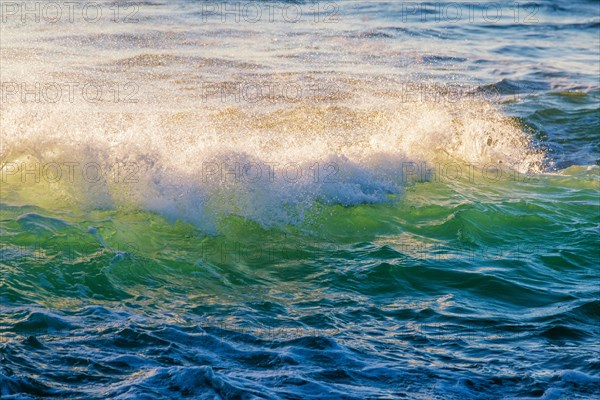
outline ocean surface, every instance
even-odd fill
[[[600,399],[600,4],[597,0],[501,2],[300,1],[260,2],[147,1],[137,2],[0,2],[0,399]]]

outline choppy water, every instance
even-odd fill
[[[2,164],[0,215],[0,396],[4,399],[54,398],[58,399],[267,398],[306,399],[590,399],[600,396],[599,149],[600,2],[578,0],[510,3],[384,2],[379,1],[214,3],[190,1],[128,3],[2,3],[0,19],[0,160]]]

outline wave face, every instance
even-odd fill
[[[348,106],[316,105],[293,105],[283,110],[267,111],[258,116],[234,107],[209,113],[187,110],[163,112],[158,108],[142,115],[106,111],[70,110],[66,107],[9,107],[2,121],[4,127],[3,179],[31,204],[40,200],[55,207],[76,204],[83,207],[136,207],[195,224],[204,231],[215,232],[217,220],[230,215],[242,216],[267,227],[301,223],[304,215],[315,203],[351,205],[384,203],[395,200],[409,183],[439,179],[473,179],[475,175],[495,179],[499,175],[526,174],[543,170],[544,152],[534,148],[531,140],[516,121],[504,116],[487,103],[472,101],[444,104],[432,102],[408,104],[392,101],[390,105],[368,104],[361,109]],[[44,121],[42,126],[30,117],[32,112]]]
[[[541,4],[362,2],[146,2],[134,4],[3,3],[0,16],[0,397],[10,399],[53,398],[92,399],[189,398],[442,399],[586,399],[600,396],[598,259],[600,156],[597,3],[580,0],[568,5],[552,1]]]

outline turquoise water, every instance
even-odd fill
[[[262,398],[267,399],[591,399],[600,396],[599,107],[600,3],[580,0],[569,3],[431,3],[356,1],[329,3],[229,3],[223,18],[222,3],[149,1],[121,10],[99,1],[102,17],[93,22],[77,8],[56,22],[19,15],[20,9],[2,8],[0,135],[1,185],[0,218],[0,394],[3,399],[172,399]]]

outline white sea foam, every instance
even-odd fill
[[[4,104],[2,116],[2,180],[14,191],[19,191],[35,204],[43,191],[46,203],[57,204],[67,202],[87,207],[109,207],[130,206],[158,212],[170,218],[190,221],[212,231],[220,217],[233,214],[251,219],[265,226],[299,222],[314,203],[351,205],[391,201],[401,194],[408,178],[429,179],[417,170],[455,163],[459,165],[492,165],[522,172],[539,172],[544,155],[535,150],[528,135],[489,104],[467,100],[453,103],[393,103],[334,107],[330,105],[296,105],[283,111],[271,110],[256,114],[242,108],[164,111],[149,108],[143,112],[121,111],[89,105],[75,108],[70,105]]]

